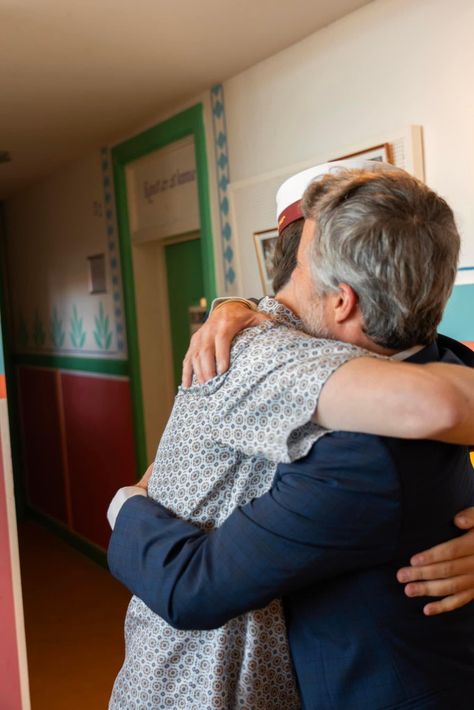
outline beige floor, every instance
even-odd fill
[[[130,595],[108,572],[41,526],[28,521],[20,526],[20,549],[32,710],[102,710],[106,708],[112,684],[123,658],[123,619]]]

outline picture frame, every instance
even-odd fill
[[[273,277],[273,259],[278,238],[278,229],[275,228],[253,233],[256,251],[260,277],[264,295],[273,295],[273,289],[272,285]]]
[[[360,157],[371,160],[393,164],[392,147],[390,143],[383,143],[378,145],[359,151],[334,158],[331,160],[342,160],[356,157]]]
[[[89,294],[98,294],[107,293],[105,253],[88,256],[87,259],[89,270]]]

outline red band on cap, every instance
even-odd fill
[[[301,200],[297,200],[297,201],[287,207],[283,211],[279,216],[278,221],[278,232],[280,233],[290,224],[304,217],[301,211]]]

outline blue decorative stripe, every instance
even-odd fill
[[[442,321],[439,327],[439,332],[459,340],[474,342],[474,284],[460,284],[454,287],[453,291],[446,307]]]
[[[117,351],[122,354],[126,353],[126,342],[124,336],[125,329],[124,324],[124,312],[122,298],[122,292],[120,266],[118,255],[117,232],[115,220],[114,200],[110,153],[107,147],[101,148],[101,163],[104,193],[105,215],[109,266],[111,275],[112,287],[112,294],[114,305],[115,327]]]
[[[461,267],[457,270],[460,271],[474,271],[474,266],[471,266],[467,267]]]
[[[218,196],[223,259],[225,292],[229,292],[235,282],[236,274],[233,265],[233,261],[235,250],[233,243],[233,236],[230,221],[230,207],[227,192],[230,181],[228,152],[227,147],[227,135],[223,86],[219,84],[211,88],[211,99],[216,162]]]

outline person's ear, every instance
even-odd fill
[[[358,314],[359,306],[359,300],[357,294],[351,286],[345,283],[340,283],[338,286],[338,292],[333,297],[333,310],[335,322],[336,324],[341,325],[352,319],[356,315]]]

